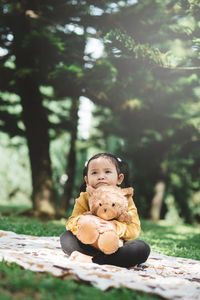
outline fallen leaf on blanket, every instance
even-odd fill
[[[39,268],[44,268],[44,266],[39,264],[36,266]]]
[[[115,272],[119,272],[121,269],[117,267],[108,265],[107,268],[108,269],[109,269]]]
[[[163,270],[166,269],[162,266],[158,266],[157,269]]]
[[[11,250],[11,248],[2,248],[5,250]],[[1,246],[0,248],[1,250]]]
[[[89,276],[98,276],[100,278],[110,279],[112,277],[110,275],[106,275],[105,273],[105,275],[100,273],[88,273]]]
[[[0,232],[0,237],[1,237],[8,235],[2,232]]]

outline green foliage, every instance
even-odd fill
[[[62,197],[63,191],[64,181],[63,184],[61,178],[66,172],[66,164],[69,151],[69,147],[70,141],[69,134],[65,133],[62,133],[59,137],[52,141],[50,151],[52,160],[53,178],[55,189],[56,189],[57,199],[58,205],[60,197]]]
[[[103,133],[102,137],[107,139],[113,135],[123,141],[114,149],[114,153],[128,161],[133,177],[132,183],[135,189],[135,201],[140,213],[144,218],[149,217],[151,206],[151,201],[155,193],[154,188],[159,179],[166,185],[161,214],[161,218],[165,216],[167,211],[165,200],[169,195],[173,195],[175,200],[174,207],[182,218],[189,223],[199,219],[198,209],[194,209],[199,201],[192,204],[193,195],[200,189],[196,186],[200,179],[199,172],[195,166],[199,164],[199,143],[200,139],[199,122],[199,73],[198,68],[200,64],[198,46],[194,44],[194,38],[198,39],[199,23],[191,7],[191,1],[185,6],[186,1],[176,3],[172,1],[167,2],[150,0],[143,2],[139,2],[132,6],[129,11],[125,9],[123,13],[112,19],[117,28],[110,31],[106,37],[108,39],[106,49],[115,69],[115,79],[107,94],[107,99],[115,99],[109,102],[110,111],[107,115],[103,108],[99,128]],[[194,66],[190,71],[186,71],[189,66]],[[166,66],[167,66],[173,70],[167,70]]]
[[[118,45],[123,45],[123,50],[127,49],[128,53],[132,53],[135,59],[140,59],[144,62],[146,62],[150,65],[158,66],[162,66],[164,64],[163,62],[162,55],[158,48],[153,49],[147,44],[137,44],[133,38],[126,33],[128,32],[123,32],[119,29],[114,29],[116,30],[112,30],[106,35],[106,39],[107,39],[113,42],[116,41]]]
[[[0,200],[1,204],[9,203],[15,205],[20,203],[22,205],[30,206],[31,184],[30,171],[30,167],[28,157],[27,148],[24,142],[24,138],[16,137],[12,139],[5,134],[0,132],[1,143],[0,148],[1,163],[0,182],[1,187],[0,194]]]
[[[117,28],[111,30],[107,33],[106,37],[108,45],[113,48],[117,55],[125,55],[130,57],[130,59],[137,59],[151,67],[179,69],[180,64],[182,69],[192,68],[200,69],[195,58],[199,58],[199,35],[198,37],[199,20],[196,15],[199,8],[198,4],[191,1],[179,1],[176,3],[170,0],[168,3],[161,1],[150,1],[136,3],[129,11],[124,13],[126,19],[120,16],[120,23],[116,22]],[[133,31],[136,27],[138,32]]]

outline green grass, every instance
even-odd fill
[[[57,278],[49,274],[36,273],[23,269],[17,265],[8,263],[4,261],[0,263],[0,300],[19,299],[24,299],[28,300],[39,299],[50,300],[55,298],[59,300],[65,299],[74,300],[81,300],[93,298],[96,300],[103,299],[116,300],[127,299],[146,300],[161,299],[160,297],[137,292],[123,288],[113,289],[104,292],[83,282],[77,282],[71,279],[65,280],[61,278]],[[163,253],[169,255],[185,257],[200,260],[199,246],[200,242],[200,227],[196,226],[182,225],[170,225],[163,222],[153,223],[149,221],[142,221],[142,231],[140,238],[150,244],[152,251]],[[65,229],[65,220],[43,222],[35,219],[19,216],[15,212],[8,216],[0,216],[0,229],[3,230],[13,231],[17,233],[28,234],[40,236],[59,236]]]
[[[200,225],[173,224],[169,224],[164,221],[160,221],[155,223],[148,221],[142,221],[142,233],[140,234],[140,238],[150,244],[152,251],[172,256],[182,257],[200,260],[200,253],[199,249],[200,241]]]

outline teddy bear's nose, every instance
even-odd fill
[[[106,210],[108,209],[104,208],[104,212],[108,211]]]

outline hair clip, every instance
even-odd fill
[[[88,161],[86,161],[84,166],[87,167],[88,163]]]
[[[123,161],[119,158],[116,159],[120,162]]]

